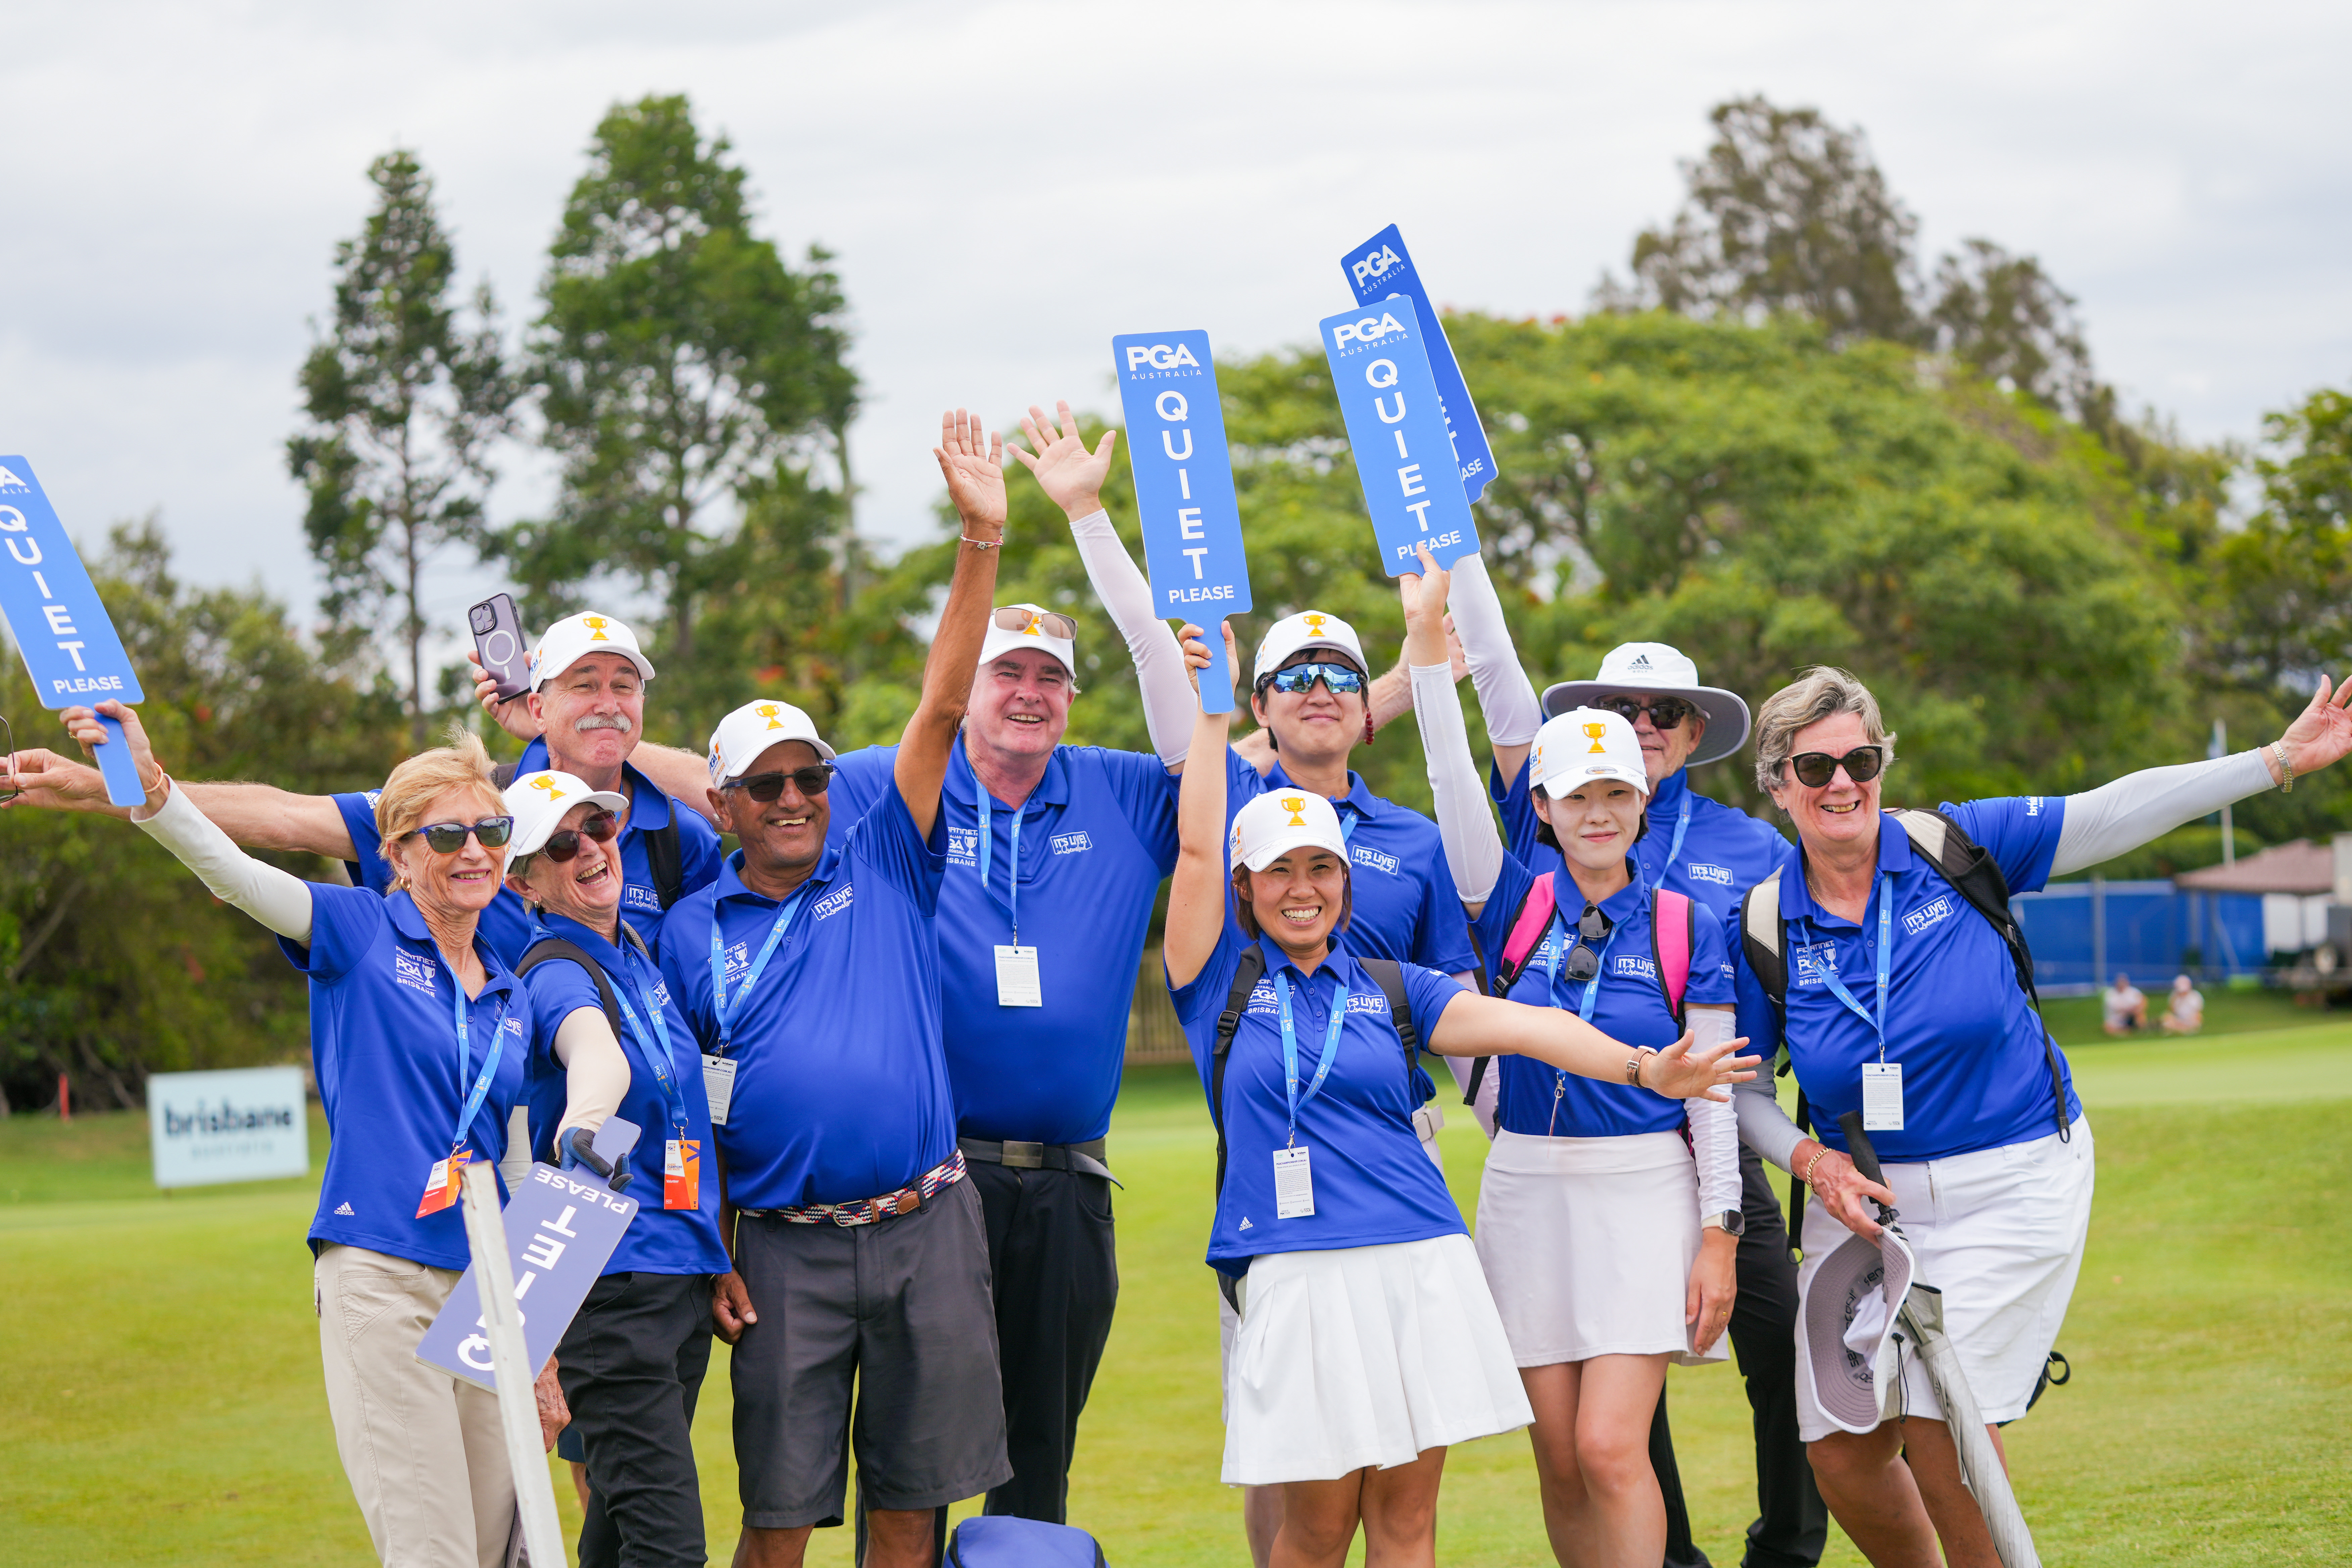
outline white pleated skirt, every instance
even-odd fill
[[[1470,1238],[1457,1235],[1396,1244],[1259,1256],[1248,1272],[1226,1373],[1226,1438],[1221,1479],[1231,1486],[1338,1479],[1364,1467],[1388,1468],[1411,1463],[1426,1450],[1525,1427],[1533,1418]]]
[[[1600,1355],[1670,1353],[1681,1364],[1707,1364],[1728,1356],[1727,1333],[1705,1354],[1693,1353],[1685,1312],[1688,1280],[1699,1247],[1696,1172],[1691,1152],[1678,1132],[1659,1132],[1601,1138],[1538,1137],[1503,1131],[1490,1148],[1478,1205],[1475,1247],[1517,1365],[1526,1367],[1584,1361]]]

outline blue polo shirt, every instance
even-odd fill
[[[1372,795],[1359,775],[1350,771],[1349,795],[1332,799],[1348,841],[1351,888],[1350,923],[1335,940],[1359,956],[1393,959],[1454,974],[1473,972],[1476,964],[1461,901],[1434,822],[1420,813]],[[1299,789],[1277,762],[1266,776],[1230,750],[1226,825],[1251,800],[1277,789]]]
[[[1773,870],[1788,849],[1788,842],[1771,825],[1691,789],[1686,769],[1679,769],[1657,785],[1646,807],[1648,830],[1631,852],[1649,881],[1698,900],[1718,919],[1729,915],[1748,888]],[[1559,849],[1538,839],[1539,826],[1529,795],[1529,767],[1524,763],[1507,788],[1490,766],[1490,788],[1500,809],[1512,856],[1531,869],[1559,869],[1566,864]],[[1683,838],[1678,853],[1674,847],[1678,828]]]
[[[632,1079],[616,1113],[643,1130],[630,1160],[635,1178],[630,1192],[644,1205],[607,1264],[604,1273],[710,1274],[730,1269],[719,1231],[719,1181],[697,1044],[691,1029],[653,963],[634,951],[617,948],[590,927],[548,912],[532,931],[532,942],[551,937],[572,942],[596,963],[634,1015],[637,1027],[632,1031],[625,1013],[618,1031]],[[553,1141],[567,1102],[568,1074],[554,1054],[555,1037],[564,1020],[583,1008],[604,1017],[602,999],[589,973],[574,961],[551,959],[533,966],[521,979],[531,998],[534,1021],[526,1091],[534,1157],[550,1163],[560,1163]],[[674,1136],[700,1143],[699,1208],[670,1211],[662,1206],[664,1143]],[[662,1042],[652,1023],[657,1007],[667,1024],[669,1068],[682,1104],[683,1128],[678,1129],[650,1065]]]
[[[624,772],[632,803],[619,839],[624,877],[622,915],[656,953],[665,919],[644,845],[644,833],[677,821],[683,893],[707,887],[716,876],[720,857],[719,836],[698,812],[678,806],[643,773],[625,763]],[[346,865],[355,883],[381,892],[389,888],[394,873],[383,854],[374,814],[378,790],[332,795],[361,858]],[[529,945],[533,922],[529,909],[518,896],[503,888],[480,919],[481,934],[510,966]],[[519,774],[549,767],[543,741],[533,741],[516,767]]]
[[[531,1003],[499,954],[478,934],[474,949],[489,978],[479,996],[468,999],[467,1059],[461,1064],[454,1014],[457,985],[410,895],[312,883],[312,929],[307,947],[278,938],[287,958],[309,978],[313,1066],[331,1138],[319,1206],[308,1237],[314,1249],[331,1242],[359,1247],[440,1268],[463,1269],[471,1258],[459,1205],[415,1218],[432,1165],[450,1153],[460,1110],[494,1045],[499,1055],[486,1098],[463,1133],[472,1159],[495,1163],[505,1155],[509,1116],[522,1094],[533,1016]]]
[[[1678,1130],[1686,1122],[1685,1103],[1624,1082],[1607,1082],[1565,1073],[1524,1056],[1501,1057],[1496,1120],[1502,1129],[1532,1136],[1606,1137]],[[1682,1035],[1661,988],[1654,955],[1652,896],[1637,879],[1601,901],[1601,910],[1612,922],[1591,1019],[1595,1027],[1623,1044],[1664,1048]],[[1515,1002],[1579,1012],[1588,985],[1553,971],[1565,960],[1586,900],[1568,871],[1549,870],[1557,913],[1507,997]],[[1694,936],[1685,1004],[1732,1005],[1735,994],[1720,922],[1701,904],[1693,910]],[[1513,854],[1505,855],[1496,889],[1475,924],[1481,943],[1499,963],[1517,911],[1538,877]]]
[[[2018,984],[2009,951],[1992,926],[1968,903],[1889,815],[1880,824],[1878,877],[1860,926],[1818,907],[1806,885],[1801,850],[1788,855],[1780,884],[1789,972],[1786,1035],[1743,953],[1735,918],[1726,932],[1737,979],[1738,1031],[1769,1063],[1784,1044],[1812,1112],[1813,1135],[1832,1148],[1845,1148],[1836,1118],[1862,1107],[1861,1068],[1881,1057],[1877,1030],[1842,1004],[1822,976],[1831,967],[1864,1009],[1875,1010],[1878,921],[1882,899],[1889,898],[1892,945],[1885,1060],[1902,1064],[1906,1128],[1871,1133],[1873,1147],[1885,1162],[1920,1162],[2040,1139],[2058,1130],[2041,1021]],[[2011,892],[2037,891],[2045,884],[2060,837],[2064,805],[2062,797],[2008,797],[1941,807],[2000,863]],[[2060,1059],[2069,1122],[2081,1111],[2063,1053]]]
[[[937,908],[946,1049],[960,1134],[1067,1145],[1104,1137],[1118,1089],[1141,954],[1160,882],[1172,869],[1178,852],[1175,781],[1157,756],[1066,744],[1055,748],[1041,781],[1017,811],[990,795],[990,863],[983,889],[978,851],[980,784],[961,742],[951,758],[940,804],[948,856]],[[851,826],[885,795],[895,799],[896,746],[853,752],[836,760],[828,842],[838,847]],[[1017,821],[1019,942],[1037,949],[1041,1007],[999,1006],[994,948],[1014,942],[1014,826]]]
[[[934,919],[945,858],[925,843],[897,789],[893,789],[823,854],[782,940],[747,999],[736,1004],[742,980],[775,924],[781,904],[743,886],[740,850],[723,863],[717,882],[672,907],[661,971],[703,1050],[716,1053],[721,1042],[713,1006],[710,953],[714,919],[719,933],[730,1005],[731,1055],[739,1061],[726,1126],[715,1131],[728,1167],[729,1196],[738,1206],[761,1209],[862,1200],[895,1192],[949,1158],[954,1148],[953,1101],[941,1046],[940,961]]]
[[[1255,1255],[1400,1243],[1467,1232],[1443,1177],[1418,1142],[1411,1120],[1419,1100],[1386,998],[1347,951],[1337,951],[1307,977],[1270,940],[1258,940],[1266,966],[1236,1027],[1227,1063],[1223,1115],[1229,1153],[1224,1184],[1217,1204],[1206,1260],[1227,1274],[1242,1275]],[[1192,983],[1171,990],[1205,1091],[1211,1088],[1216,1026],[1250,939],[1230,920],[1215,951]],[[1276,1217],[1273,1153],[1290,1140],[1276,977],[1285,974],[1290,988],[1301,1097],[1295,1142],[1309,1149],[1315,1215],[1286,1219]],[[1401,968],[1413,1023],[1425,1042],[1449,1003],[1466,993],[1447,973],[1406,963]],[[1310,1099],[1307,1092],[1321,1064],[1336,978],[1345,985],[1345,1016],[1328,1077]]]

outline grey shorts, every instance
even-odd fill
[[[738,1223],[737,1263],[760,1321],[746,1330],[733,1352],[734,1435],[745,1526],[770,1530],[842,1524],[852,1443],[869,1508],[927,1510],[973,1497],[1009,1479],[990,1270],[981,1202],[969,1179],[945,1189],[912,1214],[850,1228],[746,1216]]]

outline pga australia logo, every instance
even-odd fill
[[[1374,346],[1391,334],[1405,332],[1405,329],[1391,310],[1384,309],[1378,318],[1369,315],[1353,321],[1341,323],[1333,328],[1333,353],[1339,353],[1343,346],[1352,342],[1368,348]]]
[[[1251,993],[1245,1012],[1252,1015],[1273,1015],[1278,1011],[1277,1001],[1275,990],[1270,981],[1262,978]]]
[[[1391,247],[1384,244],[1377,251],[1370,252],[1356,261],[1351,268],[1355,282],[1360,284],[1383,277],[1390,268],[1402,265],[1402,260]]]
[[[1825,976],[1837,971],[1834,943],[1824,942],[1791,948],[1790,955],[1794,983],[1801,986],[1822,986]]]
[[[1139,379],[1146,379],[1139,374],[1146,370],[1170,372],[1188,368],[1197,374],[1202,367],[1187,344],[1129,344],[1126,350],[1127,370]]]
[[[434,991],[437,966],[431,958],[395,948],[394,954],[396,983],[432,994]]]
[[[948,832],[947,855],[950,864],[977,868],[978,836],[976,829],[960,829],[950,827]]]
[[[749,969],[750,960],[747,942],[736,942],[725,950],[724,963],[724,976],[730,989],[742,973]]]

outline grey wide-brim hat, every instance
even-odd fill
[[[1895,1326],[1896,1315],[1909,1291],[1915,1268],[1909,1247],[1899,1233],[1889,1226],[1877,1242],[1852,1234],[1832,1251],[1808,1283],[1801,1310],[1800,1344],[1810,1363],[1813,1395],[1823,1415],[1843,1431],[1860,1434],[1874,1430],[1884,1418],[1884,1393],[1876,1380],[1878,1352]],[[1846,1342],[1857,1316],[1871,1297],[1879,1318],[1866,1349],[1857,1349]]]
[[[1697,765],[1722,759],[1739,751],[1750,731],[1748,705],[1734,692],[1700,684],[1695,662],[1669,644],[1637,642],[1620,645],[1604,657],[1596,679],[1559,682],[1545,689],[1541,704],[1547,719],[1582,706],[1593,706],[1600,696],[1628,691],[1650,691],[1684,698],[1696,705],[1706,717],[1706,734],[1685,765]]]

